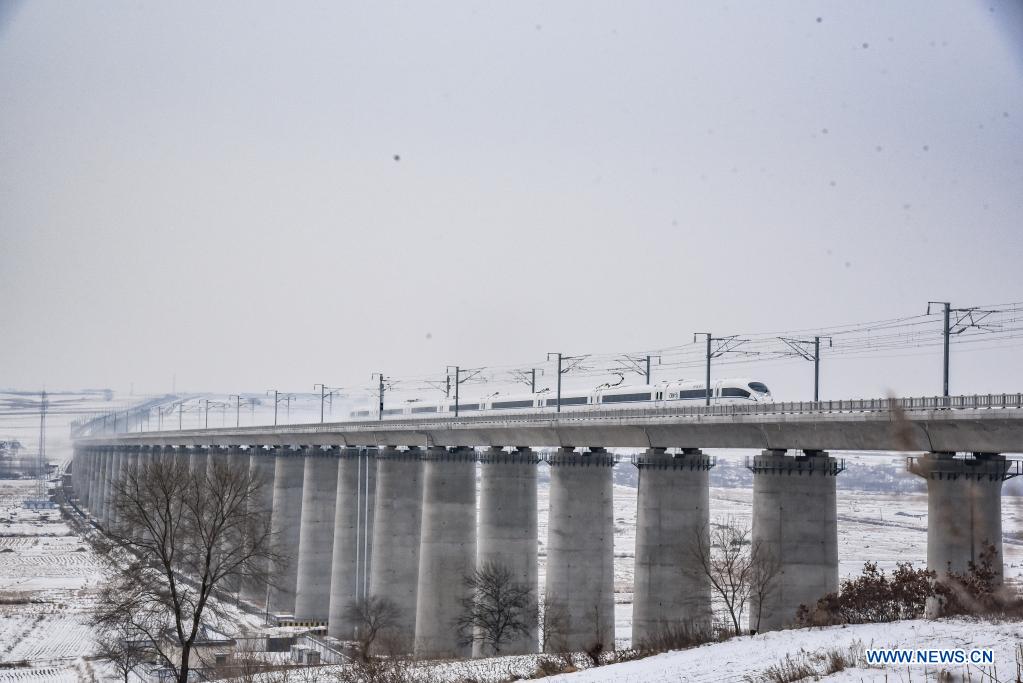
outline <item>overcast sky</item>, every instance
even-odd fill
[[[312,390],[312,383],[365,384],[374,370],[396,375],[443,374],[445,364],[473,366],[538,361],[549,351],[607,353],[685,344],[700,330],[724,334],[799,329],[924,313],[928,299],[970,305],[1023,301],[1023,17],[1022,3],[997,0],[839,3],[609,2],[480,3],[0,2],[0,386],[107,387],[145,391],[193,390]],[[940,349],[911,355],[825,363],[826,397],[939,393]],[[953,357],[953,393],[1023,390],[1023,339]],[[808,398],[809,363],[747,366],[785,398]]]

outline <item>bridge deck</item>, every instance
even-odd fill
[[[408,417],[369,421],[88,435],[83,429],[76,436],[76,444],[111,443],[146,445],[322,445],[515,446],[547,447],[570,446],[736,448],[764,449],[775,448],[838,450],[1023,452],[1023,393],[985,396],[908,398],[715,406],[693,406],[566,410],[559,414],[547,411],[532,413]]]

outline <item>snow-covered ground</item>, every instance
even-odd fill
[[[788,658],[793,661],[816,663],[820,672],[828,652],[854,653],[858,665],[818,679],[835,682],[936,680],[939,672],[946,671],[962,676],[959,680],[988,681],[1015,681],[1017,673],[1017,651],[1023,641],[1023,624],[1016,622],[996,624],[957,619],[934,621],[913,621],[772,632],[755,636],[737,638],[724,642],[554,677],[550,680],[593,683],[613,681],[617,683],[738,682],[762,680],[766,670]],[[865,648],[990,648],[994,650],[995,667],[933,666],[910,666],[868,667],[862,657]]]
[[[33,482],[24,480],[0,480],[0,668],[0,680],[75,681],[86,678],[93,665],[82,658],[91,651],[92,642],[87,620],[96,585],[100,577],[98,560],[83,540],[74,534],[58,510],[27,510],[21,507],[21,500],[32,493]],[[31,667],[6,668],[22,660],[31,663]]]

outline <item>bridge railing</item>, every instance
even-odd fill
[[[500,424],[533,423],[556,420],[560,423],[598,419],[694,417],[719,417],[760,415],[870,413],[981,409],[1023,409],[1023,393],[960,396],[857,399],[764,403],[673,406],[619,407],[572,407],[560,413],[548,408],[525,412],[488,411],[482,414],[453,416],[440,416],[436,414],[390,418],[384,420],[366,419],[331,423],[307,423],[273,426],[269,425],[245,427],[247,433],[273,433],[283,429],[295,433],[308,433],[336,431],[339,426],[366,430],[421,426],[437,422],[486,425]],[[215,433],[234,433],[234,428],[215,428],[206,430],[183,430]]]

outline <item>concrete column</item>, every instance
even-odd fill
[[[275,470],[273,490],[272,532],[274,552],[283,559],[272,564],[271,587],[269,601],[270,614],[294,614],[300,527],[303,495],[304,463],[305,459],[302,452],[285,447],[275,448]]]
[[[584,651],[600,646],[604,651],[614,650],[613,502],[612,469],[615,459],[602,448],[591,448],[590,452],[576,453],[570,448],[562,448],[550,457],[550,509],[548,527],[548,556],[546,594],[547,608],[563,612],[565,626],[562,643],[548,642],[548,650]]]
[[[114,485],[117,477],[118,467],[124,447],[117,446],[112,449],[106,464],[105,477],[105,490],[102,515],[102,519],[104,527],[110,526],[114,521],[115,514],[113,509],[114,497]]]
[[[103,502],[105,498],[107,461],[112,450],[112,446],[104,446],[99,449],[96,459],[93,486],[93,492],[90,510],[91,517],[98,522],[101,522],[101,516],[103,509]]]
[[[235,444],[225,449],[216,448],[216,455],[212,455],[215,447],[211,448],[210,468],[213,472],[215,464],[222,464],[232,473],[248,473],[250,456],[248,452]],[[239,574],[226,576],[224,583],[224,591],[239,597],[243,577]],[[243,539],[243,532],[239,530],[233,538],[224,540],[226,544],[233,544]]]
[[[133,458],[138,458],[139,446],[124,446],[120,448],[118,456],[115,461],[115,466],[113,480],[115,485],[123,481],[131,467]],[[124,521],[116,508],[115,501],[111,501],[111,516],[110,525],[117,533],[128,536],[128,529],[124,528]]]
[[[374,522],[372,536],[373,544],[370,573],[370,596],[389,599],[397,606],[401,623],[384,636],[389,642],[381,642],[378,649],[385,651],[389,648],[407,652],[412,650],[415,639],[423,482],[422,475],[421,450],[415,447],[401,451],[389,446],[378,451]]]
[[[222,465],[227,464],[228,449],[220,446],[212,445],[207,448],[207,472],[210,470],[215,462]]]
[[[302,623],[312,622],[327,624],[330,602],[335,513],[337,494],[337,478],[339,449],[335,448],[325,450],[316,445],[304,449],[305,459],[300,528],[294,617],[296,621]]]
[[[255,446],[248,449],[249,459],[249,472],[253,481],[259,484],[257,492],[250,500],[248,504],[248,514],[260,518],[259,527],[263,528],[267,520],[272,520],[273,499],[275,472],[275,459],[272,454],[262,447]],[[265,608],[269,588],[265,581],[251,577],[242,580],[241,598],[254,604],[260,608]]]
[[[191,463],[191,448],[183,445],[177,447],[174,451],[174,460],[176,467],[180,469],[184,472],[190,471]]]
[[[141,477],[146,467],[159,457],[160,446],[143,446],[138,449],[129,465],[134,477]],[[140,541],[151,536],[147,529],[140,526],[133,529],[134,538],[138,541]]]
[[[345,640],[355,639],[357,623],[346,618],[346,611],[351,604],[367,596],[372,553],[372,537],[376,483],[376,450],[350,447],[341,450],[338,471],[330,601],[328,625],[328,635]]]
[[[192,476],[205,478],[208,470],[209,452],[206,448],[199,446],[189,449],[189,470]]]
[[[538,649],[537,620],[538,585],[537,554],[538,541],[537,526],[537,456],[530,448],[518,448],[510,453],[494,446],[480,454],[480,497],[477,556],[477,567],[481,568],[489,562],[509,569],[515,583],[525,586],[532,592],[528,606],[529,632],[525,636],[514,638],[501,646],[501,655],[536,653]],[[491,656],[495,653],[477,641],[473,647],[473,657]]]
[[[667,454],[663,447],[648,450],[635,461],[639,470],[632,641],[634,648],[670,628],[684,627],[708,633],[712,625],[711,586],[692,550],[699,537],[706,548],[709,541],[709,472],[712,460],[697,449],[685,449],[677,455]]]
[[[922,457],[909,460],[910,471],[926,479],[928,490],[928,526],[927,559],[928,569],[945,576],[950,572],[967,572],[970,562],[979,563],[986,545],[994,545],[996,550],[995,568],[1000,577],[1003,570],[1003,555],[1001,517],[1001,489],[1004,481],[1009,475],[1010,462],[1000,454],[976,453],[970,458],[955,458],[953,453],[930,453]]]
[[[234,444],[227,449],[227,457],[226,464],[234,471],[247,471],[249,467],[250,457],[249,452]]]
[[[777,565],[777,575],[770,585],[761,605],[754,595],[750,604],[750,628],[761,631],[776,630],[793,624],[800,605],[814,606],[819,598],[838,589],[838,570],[836,476],[844,469],[842,464],[821,451],[805,451],[802,456],[786,456],[784,450],[765,450],[748,465],[754,474],[752,542],[764,550],[765,556]]]
[[[76,468],[81,467],[79,474],[79,479],[76,484],[76,489],[80,507],[88,507],[89,475],[93,453],[92,447],[81,448],[81,460],[76,464]]]
[[[473,596],[463,579],[474,571],[476,564],[476,455],[474,449],[462,447],[450,450],[440,447],[431,447],[425,452],[423,470],[423,500],[417,598],[415,656],[420,659],[469,658],[472,652],[472,643],[462,644],[455,624],[463,609],[462,601]]]

